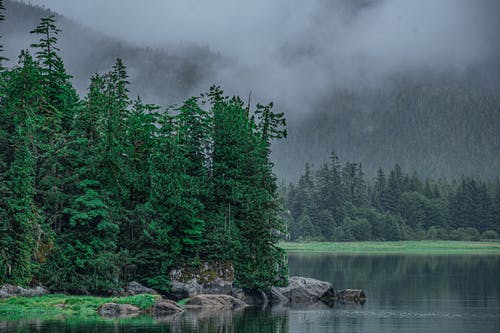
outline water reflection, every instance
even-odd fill
[[[235,311],[217,311],[213,310],[187,311],[181,315],[153,318],[149,316],[142,316],[134,318],[116,320],[96,318],[89,319],[79,318],[59,318],[47,320],[37,319],[27,319],[11,321],[0,321],[0,332],[45,332],[49,333],[72,332],[154,332],[189,333],[193,332],[220,333],[248,333],[252,332],[273,333],[289,332],[288,315],[288,309],[276,307],[272,309],[247,308]]]
[[[291,332],[384,332],[391,331],[414,332],[497,332],[500,322],[500,256],[349,256],[292,254],[289,258],[291,274],[309,276],[332,282],[337,289],[352,288],[363,288],[368,298],[366,304],[346,303],[337,303],[330,307],[324,304],[317,304],[310,306],[276,306],[272,308],[248,308],[237,311],[216,311],[212,310],[188,311],[181,315],[159,318],[144,316],[129,319],[109,320],[98,318],[53,318],[49,320],[34,319],[12,320],[0,320],[0,332],[213,332],[221,333],[246,332],[280,333]]]

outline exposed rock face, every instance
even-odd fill
[[[6,284],[0,287],[0,298],[5,298],[15,296],[22,296],[26,297],[39,296],[44,295],[49,293],[49,292],[46,288],[39,286],[38,286],[34,288],[24,288],[19,286],[15,286],[7,284]]]
[[[149,294],[158,295],[158,292],[150,288],[146,287],[135,281],[131,281],[128,285],[127,284],[126,291],[132,295],[145,294]]]
[[[131,316],[135,316],[141,313],[139,308],[135,306],[128,304],[105,303],[98,308],[97,311],[98,314],[104,317],[114,317]]]
[[[232,286],[234,275],[234,269],[232,265],[228,263],[215,263],[205,263],[196,268],[191,268],[181,267],[170,271],[169,276],[172,282],[171,287],[171,295],[177,299],[181,299],[191,297],[200,294],[231,294]]]
[[[335,292],[331,283],[310,278],[294,276],[289,278],[289,286],[285,287],[276,287],[274,290],[275,293],[279,293],[291,303],[313,303],[323,299],[329,295],[335,295]],[[280,295],[276,297],[282,298]]]
[[[197,281],[196,279],[192,279],[188,281],[183,282],[172,280],[171,284],[171,288],[170,292],[173,297],[177,299],[182,299],[194,296],[201,293],[203,288]]]
[[[200,294],[202,295],[197,295],[187,300],[186,304],[186,308],[211,308],[234,309],[241,308],[247,306],[247,304],[241,300],[229,295],[222,295],[204,294]]]
[[[232,290],[232,282],[230,282],[226,280],[218,278],[217,278],[212,281],[208,283],[202,285],[202,293],[207,294],[230,294]]]
[[[184,311],[176,302],[169,300],[158,300],[154,305],[151,310],[151,314],[156,317],[158,316],[162,316],[175,314],[180,313]]]

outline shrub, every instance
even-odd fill
[[[481,238],[484,239],[488,240],[497,239],[499,238],[499,236],[497,232],[493,230],[487,230],[482,233]]]

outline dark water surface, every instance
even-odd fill
[[[248,308],[240,311],[230,312],[215,311],[187,312],[179,316],[155,320],[148,316],[118,320],[90,319],[85,321],[68,318],[56,318],[49,320],[30,319],[5,321],[0,318],[0,332],[221,332],[271,332],[275,333],[298,332],[493,332],[500,332],[500,256],[404,256],[386,255],[382,256],[360,255],[342,256],[323,254],[289,254],[290,274],[308,276],[332,282],[336,289],[353,288],[363,288],[369,300],[363,305],[349,304],[336,304],[331,308],[320,305],[304,308],[275,307],[271,309]]]

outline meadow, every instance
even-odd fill
[[[280,243],[280,247],[289,252],[331,253],[336,254],[397,254],[420,255],[475,255],[496,254],[500,255],[500,242],[489,241],[485,242],[457,241],[409,241],[377,242],[312,242],[284,242]]]

